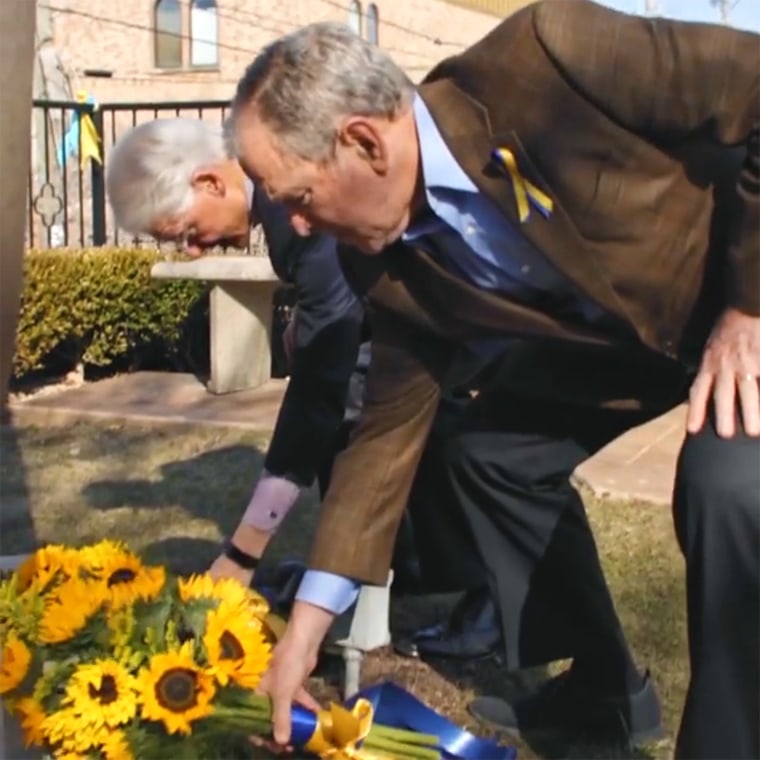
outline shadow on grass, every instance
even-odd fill
[[[0,458],[0,516],[2,520],[2,530],[0,530],[0,554],[5,555],[25,554],[34,551],[37,547],[36,534],[32,516],[26,469],[23,457],[20,439],[22,432],[14,425],[11,412],[4,409],[0,431],[0,450],[3,454]]]
[[[162,464],[157,468],[159,479],[139,479],[101,480],[86,485],[82,492],[89,505],[97,510],[109,510],[123,507],[160,509],[167,505],[179,505],[194,517],[214,521],[224,533],[234,528],[238,517],[228,509],[220,508],[223,504],[242,503],[263,466],[263,453],[253,446],[237,444],[203,452],[192,457]]]
[[[158,511],[164,508],[179,506],[192,519],[213,523],[221,536],[229,535],[236,527],[254,484],[262,468],[265,454],[259,447],[246,444],[237,444],[204,451],[191,457],[161,464],[155,468],[157,478],[99,480],[85,485],[81,492],[91,509],[105,511],[126,508]],[[220,542],[196,537],[172,536],[147,543],[142,552],[148,561],[166,564],[173,572],[185,574],[204,571],[219,553]],[[306,551],[315,510],[310,508],[314,496],[307,492],[268,548],[262,570],[285,557],[302,557]]]

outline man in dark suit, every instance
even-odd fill
[[[324,235],[301,237],[291,226],[287,209],[256,190],[229,152],[223,131],[201,120],[178,118],[149,121],[125,133],[109,153],[107,165],[107,192],[119,226],[132,234],[151,234],[162,240],[178,241],[188,255],[197,256],[218,245],[247,246],[251,228],[260,227],[272,265],[279,279],[293,287],[296,308],[285,335],[290,378],[262,470],[240,523],[210,568],[211,575],[235,578],[248,585],[270,539],[296,501],[302,489],[310,487],[317,476],[325,489],[336,453],[344,447],[346,434],[353,422],[346,418],[347,393],[351,387],[349,418],[353,418],[361,402],[366,361],[357,361],[360,340],[364,339],[364,308],[347,284],[338,261],[335,239]],[[474,551],[456,561],[445,557],[447,547],[469,529],[449,490],[438,476],[442,435],[463,404],[451,397],[444,401],[422,465],[410,511],[395,547],[395,591],[438,592],[468,591],[455,616],[457,624],[438,626],[406,646],[415,653],[469,658],[491,653],[500,637],[494,605],[486,590],[483,567]]]
[[[307,575],[263,686],[273,697],[275,738],[288,741],[289,713],[332,616],[351,600],[357,582],[383,582],[403,507],[442,389],[462,383],[479,392],[452,441],[451,484],[461,498],[501,608],[508,664],[517,665],[531,642],[524,637],[523,615],[508,616],[506,607],[530,612],[539,590],[554,590],[552,627],[560,616],[573,644],[573,667],[542,690],[512,704],[481,698],[472,708],[477,715],[512,730],[552,727],[622,733],[633,742],[654,735],[660,720],[648,675],[639,672],[625,644],[581,501],[568,480],[577,465],[616,436],[689,398],[688,430],[678,465],[674,502],[676,533],[686,561],[691,678],[677,744],[678,757],[760,756],[760,468],[760,286],[760,47],[757,35],[732,29],[623,15],[584,0],[536,3],[508,18],[476,45],[438,65],[417,89],[383,52],[335,24],[314,24],[272,43],[255,59],[239,83],[234,109],[236,148],[246,172],[291,210],[291,223],[301,233],[325,230],[362,252],[345,251],[345,271],[371,309],[373,351],[364,410],[349,446],[338,459],[323,507]],[[515,335],[524,338],[527,350],[511,351]]]

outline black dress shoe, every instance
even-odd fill
[[[641,686],[636,692],[615,696],[605,695],[590,689],[572,668],[540,685],[534,692],[511,702],[494,697],[478,697],[470,704],[469,711],[477,718],[514,736],[528,738],[545,734],[560,736],[569,741],[580,739],[603,743],[621,743],[627,747],[641,745],[664,737],[659,700],[648,672],[643,676]]]
[[[428,658],[479,659],[493,655],[498,649],[501,642],[501,630],[495,606],[488,592],[469,592],[455,609],[448,621],[420,629],[411,635],[394,642],[394,650],[402,656],[416,658]]]

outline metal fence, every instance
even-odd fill
[[[180,116],[203,119],[220,126],[226,118],[229,102],[216,100],[180,102],[90,104],[71,101],[34,100],[33,105],[32,136],[32,157],[28,187],[27,245],[31,248],[82,247],[113,245],[156,245],[152,239],[135,239],[116,228],[106,197],[104,177],[110,149],[125,131],[142,122],[160,118]],[[84,117],[89,117],[99,140],[98,150],[102,163],[86,157],[86,133]]]

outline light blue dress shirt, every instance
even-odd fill
[[[424,101],[418,95],[413,105],[419,139],[422,167],[428,211],[408,228],[402,239],[430,252],[441,266],[483,289],[501,291],[525,303],[547,293],[568,295],[582,317],[591,321],[601,314],[600,308],[572,295],[570,283],[533,246],[490,200],[479,191],[454,158],[440,134]],[[321,571],[306,571],[295,598],[341,614],[356,601],[360,585],[353,580]],[[468,346],[478,364],[482,367],[508,347],[509,338],[490,338],[472,342]],[[436,246],[428,245],[432,237]]]

